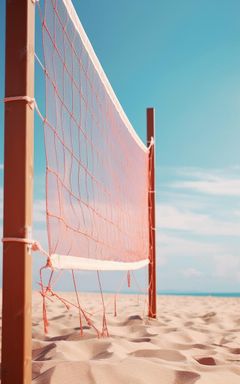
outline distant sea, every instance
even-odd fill
[[[240,297],[240,292],[200,292],[182,291],[184,292],[177,291],[179,292],[173,291],[158,291],[157,293],[158,295],[185,296],[203,296],[222,297]]]
[[[157,295],[164,296],[182,296],[203,297],[208,297],[206,296],[217,297],[236,298],[240,297],[240,292],[204,292],[184,291],[157,291]],[[119,292],[119,294],[140,295],[145,293],[137,291],[129,289],[131,290],[128,290],[124,289]],[[104,293],[109,294],[116,294],[116,291],[109,290],[105,290]],[[95,293],[99,293],[99,291],[97,290],[90,290],[84,291],[84,290],[81,292]],[[70,292],[73,290],[65,290],[65,292],[70,291]],[[148,295],[147,291],[144,295]]]

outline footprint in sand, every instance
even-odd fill
[[[185,356],[180,353],[180,352],[172,350],[163,350],[165,349],[157,350],[151,350],[146,349],[142,350],[138,350],[131,353],[129,354],[136,357],[153,358],[158,358],[167,361],[171,361],[175,362],[184,361],[186,360]]]
[[[189,327],[195,324],[194,323],[193,321],[188,321],[184,323],[184,326]]]
[[[151,342],[151,338],[145,337],[141,337],[139,338],[133,339],[129,339],[129,341],[137,343],[146,342]]]
[[[129,316],[127,320],[122,323],[122,325],[138,324],[140,323],[140,325],[143,321],[143,318],[141,316],[137,315],[131,315],[133,316]]]
[[[92,357],[92,360],[100,360],[107,359],[113,356],[113,352],[105,351],[103,352],[102,352]]]
[[[55,343],[51,343],[47,345],[42,347],[43,348],[38,348],[34,350],[33,349],[32,356],[33,360],[38,361],[50,360],[55,354],[56,352],[56,345]]]
[[[197,343],[193,344],[189,347],[193,348],[205,350],[210,349],[210,347],[208,345]]]
[[[206,357],[196,358],[195,359],[199,364],[209,366],[213,366],[217,365],[217,364],[214,358],[209,356],[210,357]]]
[[[199,317],[205,321],[205,323],[209,323],[215,321],[215,318],[217,314],[215,313],[217,312],[208,312],[210,313],[206,313],[205,315]]]
[[[214,311],[210,312],[209,312],[204,315],[200,316],[202,319],[209,319],[216,316],[216,312],[212,312]]]
[[[229,348],[229,352],[233,354],[238,354],[236,355],[240,354],[240,348]]]
[[[193,384],[201,377],[199,373],[188,371],[176,371],[175,375],[175,379],[174,384]]]

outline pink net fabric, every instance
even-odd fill
[[[148,261],[149,247],[148,192],[148,150],[137,136],[122,109],[96,57],[70,1],[50,0],[44,3],[44,17],[42,26],[46,87],[46,118],[44,122],[46,157],[47,222],[48,226],[49,252],[53,265],[60,268],[65,268],[64,260],[72,260],[69,267],[82,269],[81,260],[88,259],[94,266],[94,259],[110,264],[114,270],[114,262],[131,263],[134,269],[135,262]]]

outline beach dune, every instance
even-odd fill
[[[145,316],[146,308],[146,297],[133,295],[119,295],[117,310],[118,315],[114,318],[113,309],[113,295],[109,294],[105,295],[108,324],[110,337],[97,338],[95,331],[84,323],[84,335],[80,336],[78,312],[73,309],[67,310],[58,300],[48,304],[49,328],[48,334],[44,336],[41,310],[42,306],[40,294],[34,293],[33,298],[33,384],[80,384],[186,384],[240,384],[240,298],[201,297],[179,296],[158,296],[158,319],[149,319]],[[98,294],[81,294],[82,305],[90,312],[95,312],[95,325],[100,327],[102,319],[101,304]],[[63,294],[70,300],[74,300],[74,295],[70,293]]]

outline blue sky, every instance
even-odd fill
[[[158,264],[158,289],[163,290],[225,291],[240,291],[240,157],[239,153],[240,131],[240,29],[239,19],[240,5],[239,0],[164,0],[124,0],[120,1],[74,0],[74,5],[87,34],[120,102],[138,134],[145,140],[145,111],[147,106],[154,106],[156,110],[156,142],[157,160],[156,167],[157,189],[157,242]],[[35,235],[46,245],[44,220],[44,159],[41,127],[36,117],[35,166]],[[4,2],[0,3],[0,51],[4,52]],[[4,55],[0,55],[0,99],[4,94]],[[3,104],[0,108],[0,124],[2,128],[0,138],[0,164],[3,164]],[[37,267],[40,263],[34,255],[34,280],[37,275]],[[39,28],[38,23],[36,45],[38,51],[40,45]],[[0,194],[2,190],[2,169],[1,165]],[[38,77],[36,88],[40,90],[41,84]]]

